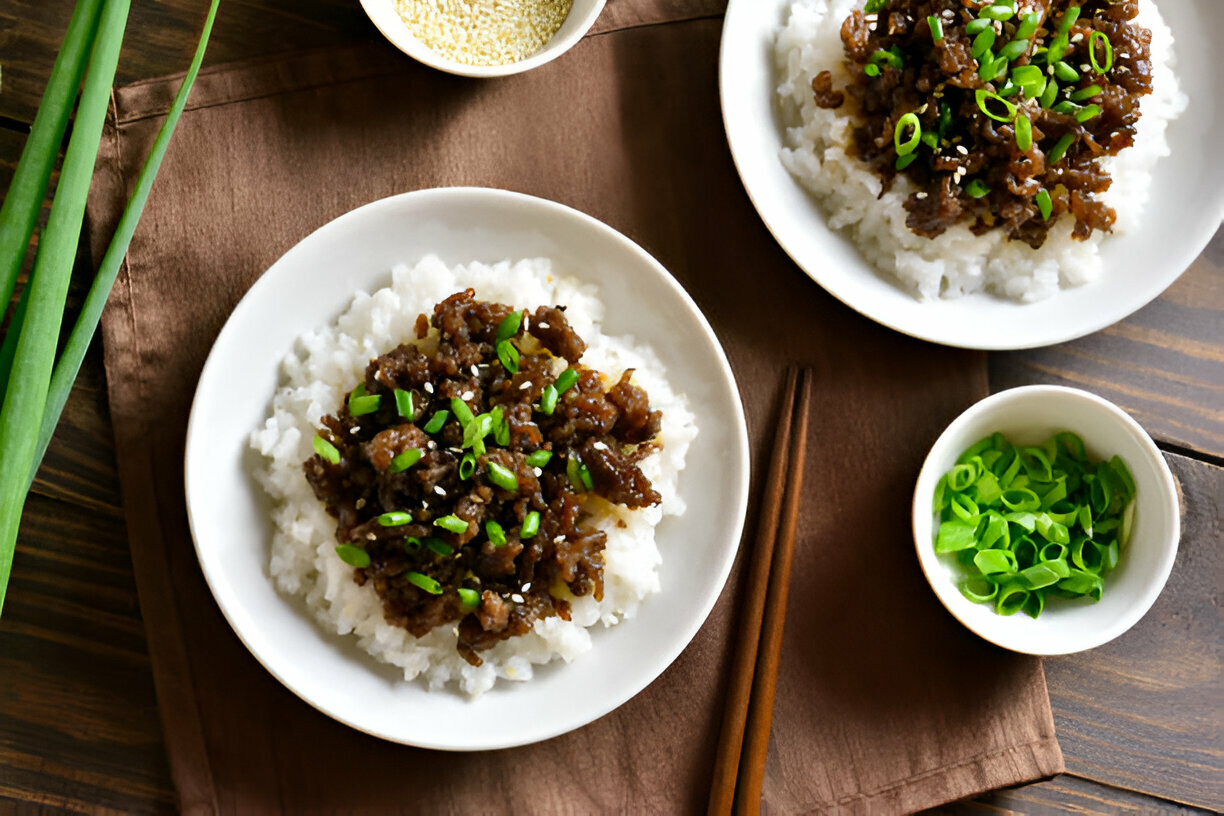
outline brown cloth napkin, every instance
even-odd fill
[[[379,197],[438,185],[480,185],[513,189],[557,200],[598,217],[642,244],[688,289],[719,334],[740,384],[750,428],[758,498],[784,367],[808,363],[818,372],[803,508],[764,800],[768,812],[913,810],[1058,773],[1062,766],[1039,660],[997,650],[971,635],[940,608],[918,570],[907,522],[910,493],[924,452],[951,417],[987,392],[984,355],[925,344],[877,326],[829,297],[783,254],[757,217],[734,170],[722,132],[716,79],[721,1],[611,3],[595,31],[563,58],[541,69],[502,80],[464,80],[425,69],[379,41],[351,49],[211,69],[200,75],[106,313],[104,335],[112,414],[131,548],[173,774],[186,812],[672,813],[701,811],[708,795],[744,562],[752,556],[750,533],[722,599],[693,643],[658,681],[615,712],[577,731],[537,745],[497,752],[445,754],[384,743],[329,720],[282,688],[247,652],[219,613],[199,570],[187,528],[181,475],[185,428],[195,384],[211,343],[244,290],[284,251],[324,222]],[[88,213],[96,252],[109,234],[178,81],[154,80],[118,90]]]

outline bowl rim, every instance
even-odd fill
[[[1098,647],[1122,635],[1146,615],[1166,585],[1178,552],[1181,532],[1181,507],[1176,481],[1163,454],[1146,430],[1122,408],[1101,396],[1086,390],[1060,385],[1039,384],[1014,387],[998,392],[974,403],[949,423],[932,445],[919,471],[912,499],[912,532],[918,562],[926,581],[945,609],[965,627],[984,640],[1011,651],[1041,656],[1070,654]],[[1050,399],[1081,400],[1123,428],[1153,465],[1156,478],[1157,502],[1164,512],[1163,533],[1158,543],[1162,550],[1156,570],[1121,614],[1109,625],[1049,648],[1030,648],[1011,642],[1004,629],[984,629],[961,613],[958,591],[936,569],[941,562],[930,541],[934,531],[934,515],[930,510],[930,499],[939,476],[937,459],[943,459],[951,438],[983,416],[1013,402]]]
[[[524,72],[548,63],[568,51],[588,33],[605,6],[607,0],[595,0],[571,31],[560,37],[561,29],[538,51],[524,59],[501,65],[470,65],[451,60],[434,51],[410,32],[393,8],[394,0],[360,0],[361,6],[374,25],[385,38],[404,53],[423,64],[450,74],[474,78],[488,78],[508,76]],[[383,10],[390,6],[395,20],[394,25]],[[572,5],[569,14],[575,10]],[[569,19],[568,15],[561,28]],[[582,0],[574,0],[575,4]]]

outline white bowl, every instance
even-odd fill
[[[1089,392],[1065,387],[1040,385],[1009,389],[977,402],[952,422],[934,444],[919,474],[913,501],[913,528],[919,563],[937,596],[950,613],[982,638],[1013,651],[1038,655],[1066,654],[1097,647],[1124,633],[1147,612],[1165,585],[1175,559],[1180,533],[1180,512],[1176,485],[1162,454],[1142,427],[1116,405]],[[1129,468],[1136,484],[1135,514],[1130,538],[1115,569],[1107,575],[1101,600],[1051,598],[1037,620],[1020,613],[1009,616],[996,615],[992,604],[974,604],[957,589],[958,568],[954,556],[936,554],[933,545],[937,519],[931,508],[936,484],[969,446],[997,431],[1016,444],[1038,444],[1058,431],[1071,431],[1081,436],[1092,460],[1121,456]]]
[[[589,30],[603,9],[606,0],[574,0],[567,18],[541,50],[524,59],[504,65],[468,65],[444,57],[413,35],[398,13],[395,0],[361,0],[361,4],[373,23],[388,40],[406,54],[420,62],[436,69],[453,74],[481,78],[506,76],[526,71],[552,61],[575,45]]]
[[[224,616],[257,660],[283,684],[315,708],[359,730],[395,742],[442,750],[483,750],[531,743],[573,730],[609,712],[646,687],[671,664],[698,631],[722,591],[738,548],[747,503],[749,472],[747,431],[737,386],[718,340],[695,304],[670,274],[638,245],[598,220],[558,203],[502,190],[479,188],[438,188],[407,193],[367,204],[324,225],[288,251],[258,279],[238,304],[216,341],[201,374],[186,434],[185,482],[188,517],[203,573]],[[635,617],[611,628],[594,627],[592,649],[567,664],[559,661],[538,668],[529,683],[502,682],[472,701],[451,688],[432,692],[357,648],[354,638],[324,633],[300,601],[278,594],[268,573],[272,511],[253,478],[249,434],[264,423],[284,356],[303,332],[331,323],[359,291],[370,292],[387,285],[395,263],[414,264],[430,253],[449,265],[547,256],[558,270],[597,287],[606,309],[602,330],[613,336],[629,335],[654,347],[676,391],[687,396],[699,430],[676,488],[688,507],[683,515],[666,517],[658,526],[660,592],[645,599]]]

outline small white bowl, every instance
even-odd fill
[[[445,58],[414,36],[397,11],[396,0],[361,0],[361,4],[373,23],[388,40],[406,54],[420,62],[436,69],[456,75],[483,78],[505,76],[523,72],[552,61],[571,48],[588,32],[604,7],[606,0],[574,0],[567,18],[541,50],[524,59],[504,65],[469,65]]]
[[[974,404],[951,423],[934,444],[919,473],[913,501],[913,529],[919,562],[936,595],[951,614],[982,638],[1010,650],[1037,655],[1067,654],[1097,647],[1124,633],[1146,614],[1165,585],[1175,559],[1180,535],[1180,508],[1175,482],[1162,454],[1142,427],[1120,408],[1099,396],[1077,389],[1045,385],[1020,387],[1001,392]],[[1038,444],[1058,431],[1071,431],[1082,437],[1090,457],[1095,461],[1119,455],[1131,470],[1136,486],[1136,504],[1131,536],[1116,568],[1107,575],[1101,600],[1051,598],[1037,620],[1021,612],[1007,617],[995,613],[992,604],[975,604],[963,596],[955,584],[960,572],[953,556],[935,554],[933,543],[937,519],[931,507],[936,484],[969,446],[997,431],[1016,444]]]

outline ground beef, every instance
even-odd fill
[[[907,226],[918,235],[934,238],[956,223],[966,222],[977,235],[995,228],[1036,248],[1044,242],[1050,228],[1063,213],[1075,219],[1073,237],[1086,240],[1094,230],[1110,231],[1116,215],[1097,198],[1111,183],[1099,160],[1132,145],[1141,96],[1151,92],[1150,31],[1131,22],[1139,10],[1135,0],[1059,0],[1025,3],[1016,17],[995,23],[996,38],[990,57],[1012,40],[1025,15],[1036,14],[1040,23],[1024,51],[996,79],[982,80],[982,61],[972,55],[974,38],[964,28],[992,3],[984,0],[885,0],[870,14],[857,9],[842,23],[841,36],[852,81],[844,90],[834,89],[828,70],[817,74],[812,84],[815,102],[825,108],[847,107],[855,118],[852,151],[882,177],[886,191],[899,171],[909,177],[917,189],[906,201]],[[1012,70],[1025,64],[1039,67],[1049,82],[1052,70],[1044,58],[1069,7],[1080,7],[1079,17],[1068,30],[1069,46],[1061,60],[1079,74],[1077,81],[1059,81],[1061,90],[1047,108],[1009,85]],[[1015,119],[1000,122],[981,113],[976,96],[978,89],[1003,95],[1031,120],[1032,145],[1024,151],[1017,144]],[[910,112],[918,116],[923,133],[936,137],[935,145],[920,144],[912,161],[898,170],[894,134],[899,119]],[[1093,32],[1101,32],[1112,45],[1112,67],[1102,74],[1092,69],[1087,47]],[[1043,191],[1050,196],[1052,213],[1044,218],[1035,200]],[[927,20],[934,15],[941,21],[942,38],[936,43]],[[1066,135],[1071,145],[1052,162],[1048,156]],[[1080,122],[1075,115],[1096,104],[1101,112]],[[1096,85],[1099,90],[1074,102],[1067,97]],[[900,57],[900,66],[879,57],[882,51]],[[1103,49],[1097,45],[1098,65],[1105,62]],[[873,77],[863,69],[874,64],[879,72]],[[970,196],[970,185],[987,193]],[[1052,110],[1063,102],[1068,111]]]
[[[441,625],[457,625],[459,651],[473,666],[482,663],[478,653],[507,638],[528,632],[535,620],[554,615],[569,619],[568,596],[602,596],[605,534],[589,524],[593,498],[639,509],[661,500],[636,463],[656,447],[661,418],[627,370],[614,385],[578,362],[587,345],[568,324],[562,307],[541,306],[505,337],[499,358],[499,328],[514,311],[510,306],[476,300],[472,289],[451,296],[415,322],[416,339],[374,359],[338,414],[322,417],[320,436],[336,449],[337,463],[318,453],[303,464],[307,480],[337,522],[336,541],[362,549],[370,564],[354,568],[354,581],[372,585],[382,601],[386,620],[420,637]],[[566,367],[578,375],[548,414],[542,407]],[[434,524],[447,515],[457,518],[456,532]],[[498,471],[514,475],[511,489],[491,477]],[[459,420],[454,400],[462,403],[474,418]],[[538,517],[538,532],[524,536],[524,524]],[[529,455],[551,454],[544,465],[532,465]],[[485,436],[466,428],[489,422]],[[449,415],[439,428],[429,426],[443,411]]]

